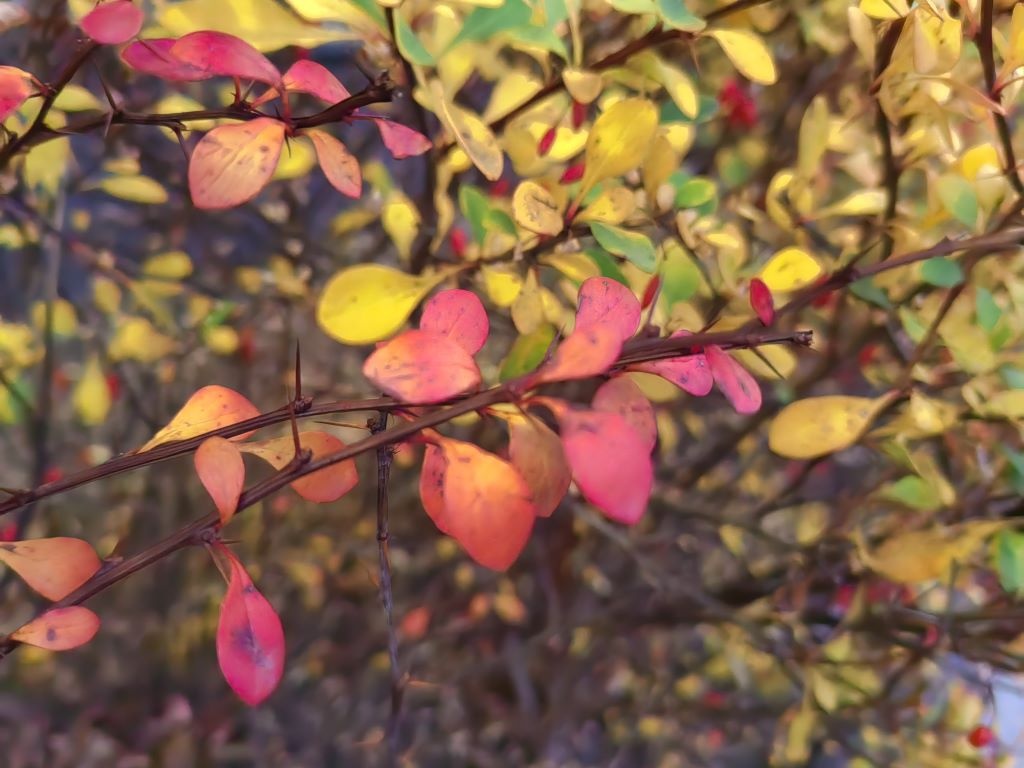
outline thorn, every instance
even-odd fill
[[[108,103],[112,110],[119,111],[120,108],[116,102],[112,93],[103,77],[102,72],[93,60],[92,64],[97,73],[101,86],[102,87]]]

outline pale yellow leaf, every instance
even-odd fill
[[[751,31],[736,29],[718,29],[704,33],[717,41],[730,60],[743,75],[754,82],[771,85],[777,81],[776,67],[771,53],[761,37]]]
[[[854,444],[869,426],[881,408],[889,402],[888,396],[876,399],[837,395],[807,398],[789,404],[772,421],[769,431],[769,448],[774,452],[787,458],[802,460],[812,459],[842,450]]]
[[[111,397],[107,382],[97,355],[92,355],[85,364],[82,374],[75,387],[72,398],[73,404],[80,421],[85,425],[92,426],[101,424],[105,421],[111,406]]]

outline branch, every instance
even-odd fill
[[[997,87],[993,46],[994,0],[982,0],[981,17],[977,43],[982,63],[988,95],[999,105],[1002,100],[1002,88]],[[1024,183],[1020,177],[1012,141],[1012,134],[1006,115],[993,111],[992,116],[996,126],[1002,150],[1005,175],[1019,197],[1024,197]]]

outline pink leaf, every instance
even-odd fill
[[[601,325],[611,327],[617,331],[620,341],[624,342],[633,336],[638,327],[641,314],[640,304],[630,289],[616,281],[605,277],[592,277],[583,282],[579,291],[575,330],[588,329]]]
[[[288,91],[309,93],[328,103],[337,103],[349,98],[351,94],[325,66],[308,59],[304,59],[295,62],[283,76],[283,86]]]
[[[199,447],[194,456],[194,464],[201,482],[213,500],[220,515],[221,525],[226,524],[236,512],[240,495],[244,487],[245,469],[241,454],[236,444],[218,436],[213,436],[205,440]]]
[[[475,389],[479,386],[481,380],[480,371],[470,354],[453,339],[423,330],[409,330],[378,347],[364,363],[363,374],[386,393],[404,402],[431,403],[440,402]]]
[[[216,127],[207,133],[193,151],[188,170],[189,188],[193,202],[198,208],[212,210],[231,208],[253,199],[268,182],[276,169],[284,139],[284,123],[272,118],[258,118],[247,122]]]
[[[653,485],[653,469],[647,444],[634,427],[618,413],[594,411],[573,411],[565,409],[559,416],[562,443],[573,472],[574,479],[584,497],[611,519],[629,525],[635,524],[643,516]]]
[[[141,29],[144,20],[142,11],[129,0],[112,0],[97,6],[82,18],[80,25],[83,31],[95,42],[103,44],[121,44],[136,36]]]
[[[312,140],[320,166],[331,185],[344,195],[354,198],[359,198],[361,194],[362,180],[359,162],[347,149],[343,143],[327,132],[319,130],[309,130],[305,134]]]
[[[611,324],[598,324],[584,329],[579,327],[558,346],[550,361],[537,370],[530,378],[527,385],[532,387],[542,383],[588,378],[606,372],[617,359],[622,347],[621,329]]]
[[[629,370],[645,372],[661,376],[690,394],[697,396],[704,396],[710,393],[713,385],[713,377],[702,352],[683,356],[634,364],[629,366]],[[671,339],[691,335],[688,331],[682,330],[672,334]]]
[[[774,300],[770,290],[766,284],[759,278],[753,278],[751,281],[749,291],[750,304],[761,321],[763,325],[770,326],[774,320],[775,314]]]
[[[757,382],[749,372],[726,352],[716,346],[708,346],[705,351],[707,362],[716,384],[739,414],[752,414],[759,410],[762,403],[762,393]]]
[[[156,38],[135,41],[124,48],[121,53],[122,60],[129,66],[138,71],[156,76],[166,80],[183,82],[203,80],[212,77],[213,73],[176,58],[170,51],[177,41],[172,38]]]
[[[53,651],[60,651],[72,649],[88,643],[96,634],[100,626],[99,617],[92,611],[82,606],[69,606],[51,609],[14,631],[10,636],[12,640]]]
[[[431,140],[423,134],[408,127],[382,118],[374,118],[373,120],[380,132],[382,140],[385,146],[396,159],[402,159],[423,154],[433,148]]]
[[[0,66],[0,121],[4,120],[18,109],[21,105],[32,93],[31,82],[31,76],[27,72],[12,66]]]
[[[211,31],[197,31],[184,36],[177,40],[170,49],[172,56],[212,75],[222,75],[263,82],[277,86],[281,80],[281,74],[277,69],[265,56],[244,40],[229,34]]]
[[[489,320],[485,309],[477,296],[468,290],[452,289],[439,292],[430,299],[424,307],[419,329],[450,338],[461,346],[471,355],[475,355],[483,346],[489,334]]]
[[[242,565],[224,545],[219,548],[229,560],[231,571],[228,589],[221,606],[216,639],[217,656],[221,671],[228,684],[247,705],[256,706],[268,697],[276,688],[283,673],[285,654],[285,639],[280,619],[269,602],[256,588]]]
[[[619,414],[634,428],[645,444],[647,454],[654,448],[657,438],[657,426],[654,410],[649,400],[645,397],[636,383],[626,376],[616,376],[603,384],[596,392],[591,404],[595,410]]]

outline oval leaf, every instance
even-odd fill
[[[468,354],[475,355],[483,346],[489,334],[489,322],[487,314],[479,298],[471,292],[461,289],[453,289],[440,292],[434,296],[424,305],[419,329],[450,338],[464,348]]]
[[[443,125],[454,137],[458,144],[474,164],[488,180],[495,181],[501,177],[504,166],[504,157],[497,140],[490,128],[477,116],[455,105],[446,97],[440,81],[434,80],[431,84],[431,93],[436,114]]]
[[[229,76],[277,85],[282,79],[279,71],[266,57],[247,42],[233,35],[214,31],[196,31],[181,37],[170,47],[170,52],[173,57],[209,74]]]
[[[0,543],[0,560],[15,572],[31,588],[51,601],[61,600],[87,581],[101,568],[101,562],[92,547],[83,540],[65,537],[55,537],[22,541]]]
[[[812,459],[842,450],[856,442],[875,417],[884,400],[838,395],[808,398],[789,404],[774,419],[769,430],[769,448],[779,455],[793,459]]]
[[[585,152],[585,170],[579,194],[580,198],[597,183],[605,179],[623,174],[639,166],[646,156],[658,128],[658,110],[650,100],[638,98],[627,98],[613,104],[596,120],[589,134]]]
[[[711,392],[714,380],[704,353],[698,353],[668,359],[651,361],[631,365],[628,370],[645,372],[655,374],[664,378],[690,394],[696,396],[705,396]],[[681,330],[672,334],[671,339],[691,335],[689,331]]]
[[[285,638],[279,617],[265,597],[257,590],[240,562],[225,547],[221,551],[229,558],[231,571],[228,589],[221,606],[216,638],[217,658],[224,678],[239,697],[250,706],[256,706],[268,697],[278,685],[283,672],[285,653]]]
[[[634,429],[645,444],[647,454],[654,448],[657,438],[657,425],[653,407],[633,380],[625,376],[616,376],[600,386],[593,398],[592,405],[595,410],[620,414]]]
[[[745,414],[757,413],[762,403],[762,394],[758,383],[744,367],[718,346],[708,346],[705,351],[708,366],[716,384],[738,413]]]
[[[194,464],[200,480],[212,499],[219,513],[222,526],[229,521],[237,509],[238,501],[244,487],[245,469],[241,454],[236,444],[223,438],[215,436],[207,439],[199,447],[194,456]]]
[[[292,482],[291,487],[306,500],[318,503],[332,502],[342,497],[358,483],[358,473],[354,460],[349,459],[316,471]],[[293,436],[288,436],[239,444],[239,451],[255,455],[271,464],[276,469],[281,470],[293,460],[295,452]],[[345,443],[332,434],[321,431],[306,431],[299,434],[300,447],[311,451],[314,460],[340,451],[346,447]]]
[[[409,330],[379,347],[366,361],[363,368],[364,375],[386,393],[404,402],[429,403],[440,402],[477,388],[481,380],[480,371],[470,354],[456,340],[421,330]]]
[[[513,213],[516,224],[534,234],[553,236],[561,232],[564,226],[564,221],[557,203],[551,193],[539,184],[532,181],[524,181],[519,184],[513,196]]]
[[[292,64],[283,77],[283,86],[287,91],[308,93],[328,103],[338,103],[350,97],[350,93],[325,66],[309,59],[302,59]]]
[[[510,420],[509,458],[530,487],[536,516],[549,517],[567,493],[572,479],[572,474],[559,437],[537,418],[516,416]]]
[[[4,120],[18,109],[21,105],[32,93],[31,82],[31,77],[27,72],[12,66],[0,66],[0,121]]]
[[[617,413],[590,411],[571,411],[566,409],[559,416],[562,444],[576,483],[584,497],[612,520],[630,525],[639,521],[645,511],[653,484],[653,468],[646,443],[633,426]]]
[[[432,149],[433,145],[430,139],[421,133],[406,126],[381,118],[374,118],[374,122],[380,132],[383,143],[395,159],[401,159],[421,155]]]
[[[557,347],[550,361],[539,369],[530,379],[528,383],[530,387],[546,383],[587,378],[605,373],[617,359],[622,347],[619,330],[609,325],[598,325],[582,329],[578,328]]]
[[[181,60],[172,55],[171,50],[177,40],[173,38],[153,38],[136,41],[125,47],[121,54],[121,58],[127,65],[137,71],[156,76],[166,80],[183,82],[196,81],[210,78],[214,74]]]
[[[258,118],[248,122],[216,127],[206,134],[193,151],[188,170],[189,189],[193,202],[198,208],[212,210],[231,208],[254,198],[268,182],[276,169],[284,141],[284,124],[272,118]]]
[[[759,278],[755,278],[751,280],[749,297],[751,306],[764,326],[769,326],[773,323],[775,315],[774,301],[770,290],[763,280]]]
[[[777,79],[776,67],[770,51],[761,37],[751,31],[735,29],[717,29],[705,33],[717,41],[727,56],[741,73],[752,81],[767,85],[775,83]]]
[[[226,387],[215,385],[208,385],[195,392],[166,426],[156,433],[153,438],[142,447],[139,452],[145,451],[164,443],[184,440],[252,418],[259,415],[259,411],[249,400],[239,393]],[[241,439],[247,436],[250,432],[232,439]]]
[[[624,342],[634,335],[639,325],[641,314],[640,303],[630,289],[621,283],[606,277],[592,277],[583,282],[579,292],[575,327],[576,331],[601,326],[608,326],[615,330],[620,340]]]
[[[136,36],[139,32],[144,21],[142,11],[129,0],[113,0],[97,6],[82,18],[80,25],[83,31],[95,42],[103,44],[121,44]]]
[[[340,141],[330,134],[319,130],[310,130],[305,133],[313,142],[319,164],[329,182],[341,193],[352,198],[359,198],[362,190],[362,180],[359,162]]]
[[[26,644],[53,651],[69,650],[88,643],[96,634],[100,626],[100,619],[92,610],[81,606],[69,606],[51,609],[11,633],[10,639]]]

